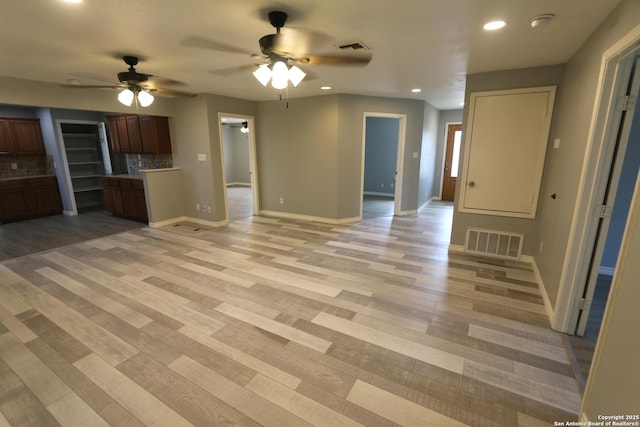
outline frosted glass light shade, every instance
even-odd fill
[[[133,102],[134,96],[134,92],[129,89],[125,89],[119,93],[118,96],[118,101],[127,106],[131,106]]]
[[[137,97],[139,102],[142,107],[146,107],[152,104],[154,100],[154,97],[148,92],[144,90],[142,90],[138,93]]]
[[[295,88],[302,80],[303,80],[306,75],[306,73],[296,66],[292,66],[289,70],[289,79]]]
[[[253,72],[254,77],[264,86],[266,86],[271,78],[272,74],[272,73],[267,64],[263,64],[265,65],[261,65],[258,69]]]
[[[271,84],[276,89],[283,89],[287,87],[289,78],[289,71],[285,63],[281,61],[277,61],[273,66]]]

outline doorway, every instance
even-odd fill
[[[459,123],[452,123],[447,124],[446,137],[446,146],[441,195],[441,200],[446,201],[454,201],[456,184],[459,168],[460,151],[462,131],[462,125]]]
[[[611,72],[609,84],[614,102],[603,108],[602,112],[606,119],[601,118],[606,125],[603,134],[601,144],[602,156],[599,160],[592,197],[596,207],[596,214],[588,218],[587,225],[593,229],[593,235],[587,235],[585,253],[582,261],[587,274],[584,280],[577,282],[575,299],[575,309],[569,311],[572,317],[567,330],[570,334],[576,334],[570,339],[580,370],[581,377],[586,383],[596,344],[599,339],[604,312],[609,300],[609,287],[614,275],[631,203],[640,167],[640,110],[635,106],[640,90],[640,47],[636,41],[636,46],[630,53],[610,59],[611,63],[616,63],[615,72]]]
[[[223,173],[225,193],[225,201],[227,222],[233,222],[247,218],[258,213],[255,154],[254,118],[250,116],[244,116],[233,114],[220,113],[220,138],[223,157]]]
[[[361,219],[371,218],[384,216],[401,215],[402,178],[406,125],[406,115],[402,114],[374,113],[364,113],[363,146],[361,183],[360,214]]]

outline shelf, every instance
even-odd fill
[[[97,164],[101,164],[101,162],[96,161],[93,161],[89,162],[71,162],[67,163],[71,166],[72,165],[84,165]]]
[[[74,147],[70,148],[66,148],[66,150],[67,152],[72,151],[97,151],[97,148],[95,147]]]
[[[102,174],[90,174],[88,175],[83,175],[71,176],[71,179],[75,179],[92,178],[99,178],[103,176]]]
[[[82,138],[93,137],[97,139],[98,137],[98,135],[94,133],[63,133],[63,135],[66,139],[66,137],[77,138]]]
[[[74,193],[85,192],[97,191],[101,191],[103,188],[100,186],[96,186],[98,187],[86,187],[82,188],[74,189]]]

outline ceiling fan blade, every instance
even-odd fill
[[[68,88],[99,88],[118,89],[123,88],[126,86],[113,84],[114,85],[89,85],[69,84],[60,84],[60,86]]]
[[[195,36],[190,36],[183,39],[180,43],[183,46],[198,48],[223,52],[249,55],[253,55],[255,53],[250,51],[240,48],[215,41],[206,38]]]
[[[146,88],[144,89],[150,91],[148,92],[157,93],[163,95],[175,96],[184,97],[193,97],[197,95],[195,94],[181,91],[165,88]]]
[[[366,55],[351,56],[341,55],[308,55],[303,58],[296,59],[298,63],[311,65],[324,65],[357,66],[365,66],[372,60],[372,54],[368,54]]]
[[[212,74],[220,76],[228,76],[234,74],[240,73],[247,72],[254,70],[263,63],[254,63],[252,64],[248,64],[231,67],[211,71]]]

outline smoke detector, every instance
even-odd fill
[[[555,15],[553,14],[541,14],[531,18],[530,22],[530,26],[533,28],[539,28],[548,25]]]

